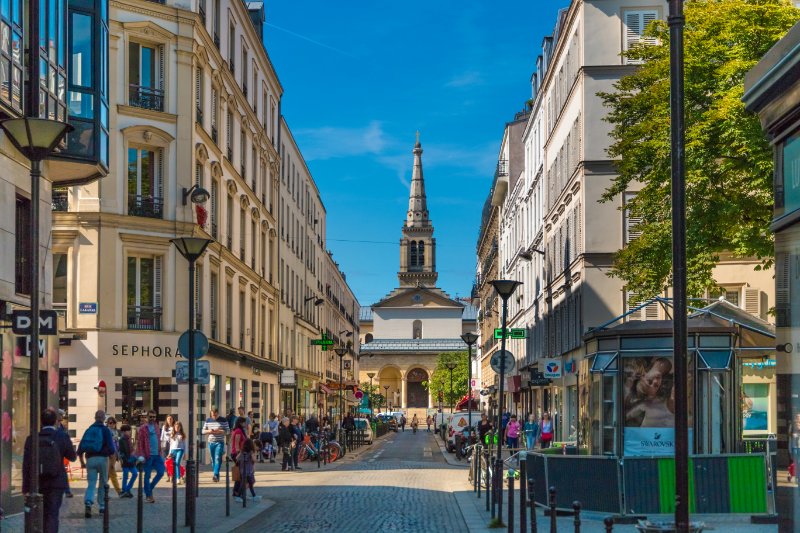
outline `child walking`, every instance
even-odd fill
[[[131,441],[131,426],[127,424],[123,424],[120,429],[119,450],[119,457],[123,472],[120,498],[133,498],[132,490],[134,483],[137,478],[136,458],[133,454],[133,449]]]
[[[240,492],[245,488],[249,488],[251,498],[255,501],[262,499],[255,494],[254,488],[255,480],[255,459],[254,454],[256,450],[255,444],[252,439],[247,439],[244,444],[238,457],[238,461],[242,483],[244,487],[240,488]],[[241,502],[241,497],[237,497],[234,501]]]

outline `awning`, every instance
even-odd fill
[[[319,385],[319,389],[322,393],[327,394],[333,394],[334,392],[333,390],[328,387],[324,384],[320,383]]]
[[[456,404],[456,410],[468,410],[468,403],[469,403],[467,394]],[[473,395],[471,403],[473,410],[478,410],[479,407],[476,399]]]

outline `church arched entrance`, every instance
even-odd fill
[[[428,390],[421,383],[429,379],[427,372],[420,368],[413,368],[407,372],[406,377],[407,385],[406,396],[406,404],[408,408],[428,408]]]
[[[399,408],[401,404],[400,399],[402,379],[400,370],[394,367],[386,367],[380,371],[378,379],[378,384],[380,388],[378,392],[386,397],[385,407],[390,410],[396,407]]]

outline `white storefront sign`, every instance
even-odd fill
[[[561,360],[556,358],[551,359],[543,359],[540,365],[543,370],[542,372],[544,377],[550,379],[554,379],[561,378],[563,370]]]

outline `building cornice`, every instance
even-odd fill
[[[121,104],[117,104],[117,112],[121,115],[167,122],[174,124],[177,124],[178,116],[174,114],[166,112],[147,109]]]

